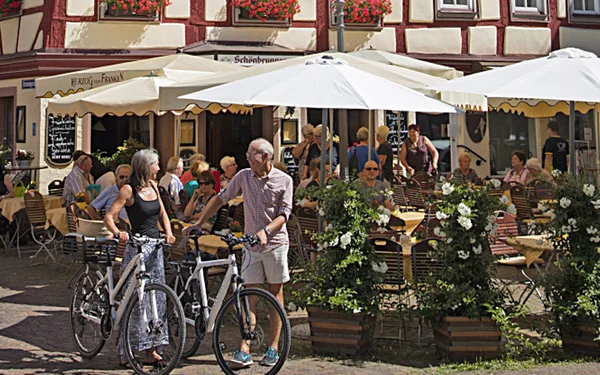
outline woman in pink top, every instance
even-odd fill
[[[503,180],[507,183],[512,182],[518,182],[524,185],[526,182],[528,174],[528,170],[525,166],[526,160],[526,156],[524,152],[520,151],[514,151],[511,156],[512,156],[511,163],[513,167]]]

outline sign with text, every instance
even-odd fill
[[[67,115],[63,117],[50,114],[47,120],[47,145],[46,158],[48,162],[57,165],[63,165],[71,162],[73,153],[75,149],[76,123],[75,118],[71,117]]]
[[[386,125],[390,131],[388,137],[388,141],[391,145],[394,153],[398,153],[398,147],[406,138],[408,134],[407,123],[406,125],[407,112],[401,112],[389,111],[385,110],[385,117]]]
[[[125,80],[123,72],[116,72],[112,73],[101,73],[91,74],[83,76],[77,77],[72,77],[70,80],[70,87],[76,91],[80,89],[84,89],[85,90],[106,85],[108,84],[121,82]]]
[[[22,80],[22,88],[23,90],[28,89],[35,89],[35,79],[25,79],[27,80]]]
[[[283,149],[282,154],[282,160],[283,162],[286,166],[289,174],[293,176],[298,172],[298,166],[291,152],[292,148],[293,147],[287,147]]]
[[[231,55],[218,55],[217,60],[224,62],[229,62],[235,65],[250,66],[265,64],[280,61],[298,57],[293,55],[256,55],[236,54]]]

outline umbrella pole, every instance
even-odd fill
[[[573,175],[577,175],[576,166],[576,161],[575,138],[575,102],[570,100],[569,105],[570,110],[569,115],[569,145],[570,167],[570,171]]]
[[[329,141],[329,157],[330,173],[333,173],[334,169],[333,164],[333,141],[334,129],[333,127],[334,111],[333,109],[329,109],[329,119],[331,119],[331,121],[329,121],[329,130],[330,134]],[[339,159],[339,155],[338,154],[338,159]],[[339,160],[338,161],[339,164]]]
[[[322,125],[321,148],[320,171],[320,177],[319,175],[320,182],[320,186],[325,186],[325,174],[326,140],[328,132],[328,109],[322,109]],[[324,228],[323,227],[323,216],[318,215],[318,229],[321,234]]]
[[[180,136],[181,126],[180,128],[181,120],[181,116],[180,114],[175,116],[175,143],[176,141],[175,148],[175,156],[179,156],[180,154]]]
[[[369,110],[368,115],[368,146],[367,151],[368,157],[367,161],[371,161],[371,156],[370,149],[372,141],[372,133],[373,115],[373,111]]]
[[[338,112],[338,120],[340,137],[339,148],[340,177],[340,179],[344,180],[348,178],[348,132],[347,113],[347,109],[339,109]]]

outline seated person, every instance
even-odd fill
[[[180,178],[181,183],[184,185],[189,182],[198,178],[196,177],[195,177],[191,174],[191,170],[189,168]],[[189,164],[188,165],[190,166],[197,162],[203,162],[205,161],[205,157],[203,154],[197,153],[191,156],[188,160]]]
[[[213,174],[209,170],[201,172],[198,178],[198,183],[199,187],[193,194],[184,211],[184,216],[186,221],[195,221],[199,219],[201,212],[211,199],[217,195],[214,189],[216,181]],[[207,223],[203,225],[203,229],[210,230],[216,221],[217,213],[209,219]]]
[[[526,160],[526,154],[522,151],[514,151],[511,156],[511,163],[513,167],[505,177],[503,181],[506,183],[515,182],[525,185],[527,180],[528,171],[525,166]]]
[[[14,197],[14,193],[12,181],[9,173],[6,172],[4,165],[0,164],[0,201],[6,198]]]
[[[309,167],[309,172],[311,175],[311,181],[306,185],[306,189],[313,187],[320,187],[320,163],[322,159],[319,158],[311,160]],[[318,202],[314,201],[315,202],[307,201],[301,206],[303,207],[317,210]],[[326,184],[328,180],[330,175],[330,166],[326,163],[325,180]]]
[[[546,170],[542,168],[542,164],[537,158],[532,158],[526,161],[526,166],[528,173],[527,178],[525,184],[527,185],[535,180],[539,180],[545,182],[552,183],[550,184],[555,185],[554,179],[550,173]]]
[[[369,198],[391,211],[394,211],[395,207],[390,197],[386,191],[385,183],[377,179],[379,175],[379,167],[375,161],[371,160],[366,162],[364,168],[365,173],[362,174],[361,183],[361,187],[370,194],[372,195],[372,199],[370,196]]]
[[[168,160],[165,175],[160,179],[159,186],[163,187],[169,194],[172,200],[176,205],[180,204],[179,192],[183,189],[183,185],[179,178],[183,172],[183,161],[180,157],[174,156]]]
[[[220,179],[220,184],[221,190],[225,189],[225,188],[229,182],[237,172],[237,164],[234,157],[230,156],[226,156],[221,159],[220,164],[221,169],[223,170],[223,174],[221,174]]]
[[[197,179],[200,177],[201,172],[210,170],[209,164],[204,161],[199,161],[192,164],[189,171],[193,177],[193,179],[189,181],[184,185],[184,189],[190,198],[194,195],[194,193],[199,187]]]
[[[94,180],[90,172],[92,168],[92,160],[87,154],[81,154],[75,161],[72,171],[66,176],[62,198],[67,206],[76,201],[76,196],[81,193],[85,193],[85,199],[87,204],[91,204],[92,198],[87,188],[90,185],[94,184]]]
[[[368,145],[369,132],[366,127],[362,127],[358,129],[357,136],[359,143],[356,147],[351,148],[348,153],[348,159],[349,167],[354,168],[352,167],[353,163],[352,161],[355,157],[355,167],[358,169],[355,171],[350,171],[351,175],[355,173],[361,174],[365,164],[369,158],[369,153],[371,154],[370,157],[379,167],[379,157],[377,153],[373,148]],[[356,154],[356,157],[353,155]]]
[[[115,201],[120,190],[125,184],[127,181],[131,172],[131,165],[124,164],[117,167],[115,174],[117,176],[116,183],[110,187],[102,191],[100,195],[88,207],[88,213],[93,220],[104,220],[99,212],[102,210],[108,212],[111,206]],[[125,220],[129,220],[124,206],[119,213],[119,218]]]
[[[451,174],[451,179],[461,184],[474,184],[478,179],[478,175],[470,166],[471,161],[471,157],[469,153],[463,152],[458,159],[459,163],[459,167]]]

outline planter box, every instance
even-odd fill
[[[314,352],[352,355],[356,355],[363,352],[371,346],[375,324],[375,317],[364,313],[355,314],[340,312],[335,312],[313,308],[308,308],[308,320],[310,327],[310,336],[312,347]]]
[[[494,358],[501,356],[501,333],[495,322],[489,318],[470,319],[465,317],[444,317],[441,321],[433,324],[433,329],[436,346],[438,352],[452,360],[457,360],[474,359],[479,357]]]
[[[264,21],[258,18],[251,17],[249,11],[245,8],[241,8],[233,7],[233,23],[236,25],[250,25],[257,26],[259,25],[277,27],[288,27],[291,25],[291,21],[287,19],[281,20],[274,18],[268,18]]]
[[[600,341],[593,341],[596,336],[596,328],[592,325],[577,324],[575,327],[575,331],[567,333],[561,333],[562,343],[563,349],[567,351],[582,353],[596,357],[600,356]]]
[[[107,20],[118,20],[141,21],[157,21],[159,17],[159,11],[154,11],[150,13],[136,13],[135,11],[129,10],[125,11],[121,9],[117,9],[113,10],[111,6],[105,3],[101,3],[100,19]]]

